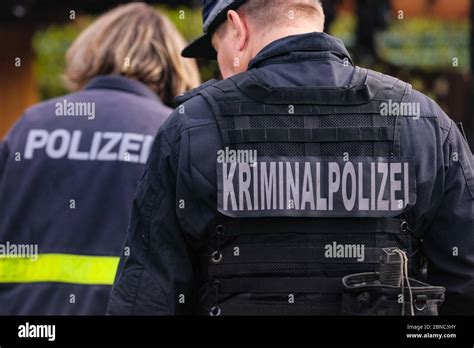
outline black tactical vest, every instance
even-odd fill
[[[341,279],[349,274],[378,271],[381,249],[391,247],[400,248],[410,256],[410,273],[419,278],[421,258],[417,257],[417,239],[411,232],[407,212],[416,200],[414,165],[410,158],[400,158],[401,116],[394,111],[394,105],[401,106],[411,92],[411,86],[399,80],[366,69],[356,68],[350,85],[342,88],[311,87],[271,88],[257,69],[211,85],[199,91],[211,106],[218,125],[223,145],[217,168],[218,185],[217,189],[219,217],[211,229],[208,253],[203,256],[207,265],[207,282],[201,290],[199,313],[206,315],[335,315],[341,313]]]

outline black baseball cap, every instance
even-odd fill
[[[216,59],[217,53],[213,47],[211,41],[213,32],[217,29],[217,27],[225,21],[227,17],[227,12],[230,10],[235,10],[243,4],[246,0],[203,0],[203,9],[202,13],[203,21],[203,29],[204,35],[200,37],[187,46],[182,52],[182,57],[195,58],[201,58]]]

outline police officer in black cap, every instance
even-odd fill
[[[178,99],[179,106],[158,134],[135,200],[130,230],[126,243],[131,253],[123,255],[108,308],[109,314],[181,315],[186,314],[219,315],[435,314],[439,313],[474,314],[474,266],[473,215],[474,180],[473,158],[460,129],[434,102],[398,79],[354,66],[342,41],[323,33],[324,19],[323,9],[317,0],[215,0],[204,2],[204,35],[184,50],[183,56],[217,58],[224,80],[209,82]]]

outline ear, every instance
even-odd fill
[[[247,44],[249,37],[249,31],[248,26],[244,17],[243,17],[237,12],[233,10],[229,10],[227,14],[228,22],[230,27],[229,28],[237,41],[238,47],[239,52],[243,50]]]

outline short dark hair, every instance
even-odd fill
[[[299,16],[309,17],[322,16],[324,19],[324,14],[320,0],[247,0],[237,11],[237,12],[254,20],[255,23],[261,23],[265,25],[270,24],[282,23],[282,21],[296,18]]]

